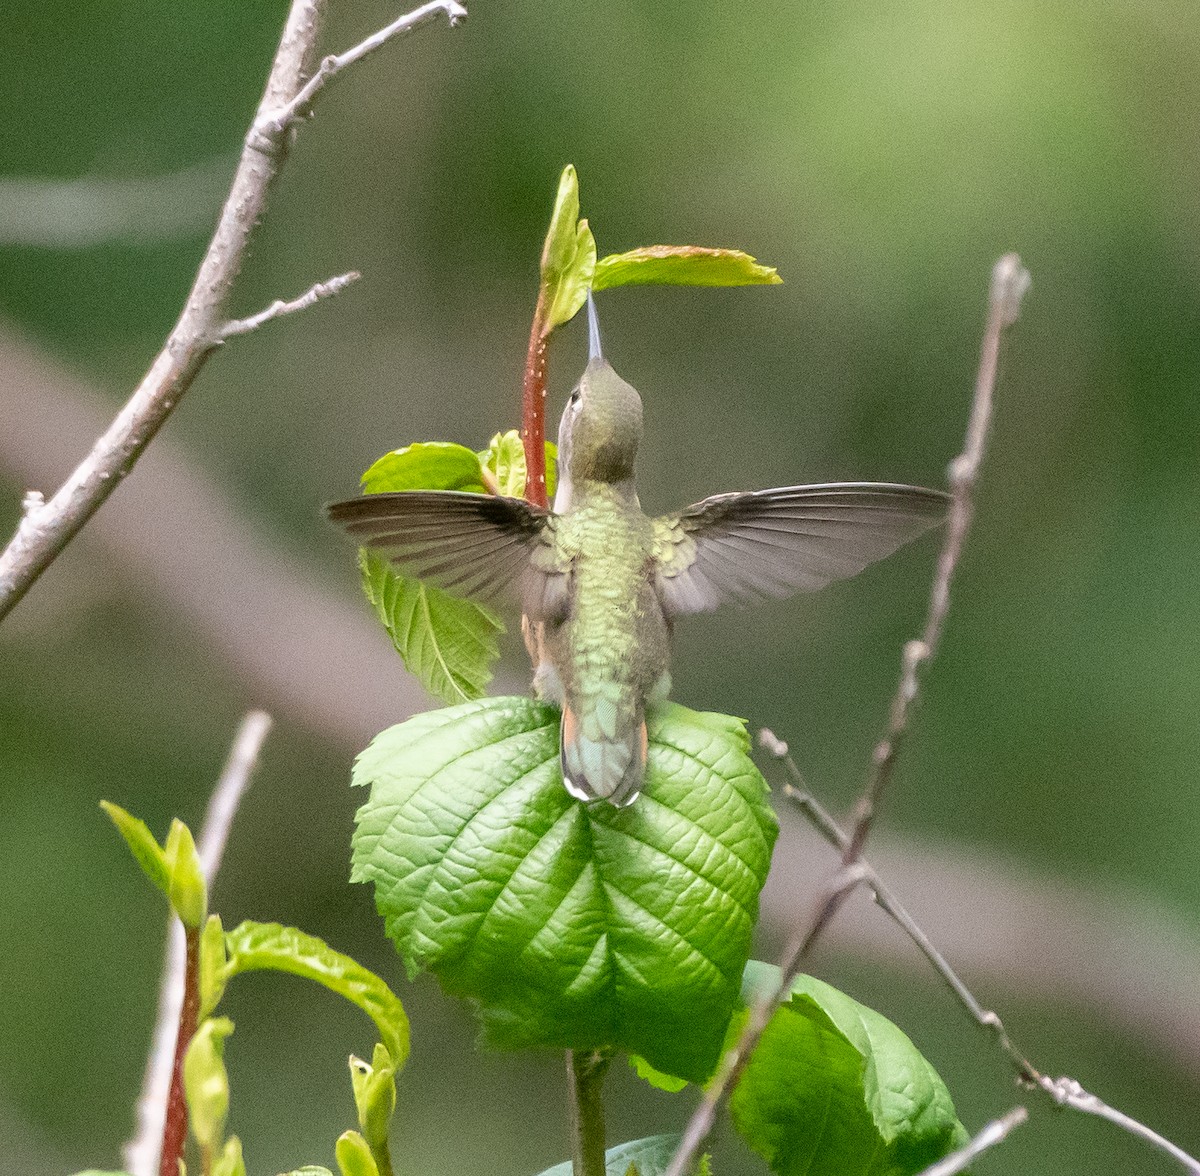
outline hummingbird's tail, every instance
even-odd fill
[[[568,703],[563,703],[560,737],[562,774],[567,793],[584,802],[604,799],[617,808],[627,807],[637,799],[644,779],[649,736],[644,718],[640,714],[626,733],[617,731],[612,739],[601,730],[589,731],[584,729],[595,724],[583,724]]]

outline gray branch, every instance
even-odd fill
[[[278,299],[256,314],[243,319],[228,320],[222,327],[220,333],[222,341],[254,331],[270,321],[308,308],[319,301],[336,295],[362,277],[358,271],[351,271],[316,284],[298,298],[288,301]]]
[[[726,1054],[685,1129],[684,1137],[664,1176],[683,1176],[692,1170],[715,1123],[716,1118],[745,1067],[769,1021],[787,995],[804,961],[851,891],[866,877],[858,859],[890,777],[919,690],[918,667],[932,657],[939,643],[949,600],[949,589],[973,514],[973,491],[985,449],[1002,337],[1006,328],[1016,321],[1021,300],[1031,281],[1016,254],[1008,254],[994,265],[989,291],[989,311],[963,452],[950,466],[952,497],[947,532],[935,571],[922,639],[906,644],[900,683],[890,714],[888,733],[875,750],[872,773],[858,807],[858,817],[839,870],[823,887],[809,925],[794,936],[783,956],[777,987],[765,991],[751,1009],[742,1033]]]
[[[170,916],[167,949],[160,986],[157,1016],[141,1089],[136,1106],[136,1134],[123,1148],[123,1162],[132,1176],[155,1176],[159,1169],[160,1154],[180,1012],[184,1000],[186,956],[183,926],[177,917]],[[252,711],[243,718],[220,777],[209,802],[198,843],[198,852],[210,893],[222,858],[232,822],[253,774],[261,748],[273,722],[265,712]]]
[[[1018,1126],[1027,1121],[1028,1113],[1023,1106],[1017,1106],[1003,1116],[989,1123],[965,1145],[924,1170],[919,1176],[956,1176],[964,1171],[971,1162],[981,1154],[1000,1143]]]
[[[304,82],[312,63],[324,13],[324,0],[293,0],[262,98],[243,150],[215,231],[179,319],[139,387],[89,453],[52,498],[23,515],[14,536],[0,556],[0,619],[7,615],[128,474],[193,382],[207,359],[226,337],[228,302],[252,236],[265,211],[269,194],[286,158],[294,120],[306,111],[331,74],[314,87],[319,72]],[[334,74],[440,9],[456,21],[466,13],[455,0],[438,0],[399,20],[340,57]],[[291,109],[296,98],[312,87],[302,111]]]
[[[976,1023],[991,1033],[1012,1064],[1021,1084],[1047,1094],[1056,1104],[1105,1119],[1168,1154],[1184,1166],[1191,1176],[1200,1176],[1200,1162],[1149,1127],[1104,1102],[1068,1075],[1053,1080],[1040,1072],[1014,1044],[998,1014],[983,1007],[884,881],[861,857],[856,863],[861,872],[861,880],[873,893],[877,904],[903,929]],[[791,779],[785,786],[785,794],[793,800],[825,840],[844,853],[852,840],[808,790],[785,742],[765,728],[759,734],[760,745],[783,764]],[[1001,1131],[999,1126],[1021,1112],[1018,1122],[1024,1121],[1024,1108],[1019,1108],[989,1126],[967,1146],[927,1170],[922,1176],[947,1176],[962,1171],[979,1152],[1000,1141],[1016,1123]]]

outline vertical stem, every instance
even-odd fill
[[[199,1004],[199,928],[185,928],[186,956],[185,987],[177,1034],[159,1168],[160,1176],[178,1176],[180,1161],[183,1157],[188,1125],[188,1116],[183,1087],[183,1059],[197,1027]]]
[[[604,1077],[611,1059],[607,1052],[566,1050],[566,1057],[570,1097],[570,1122],[572,1141],[573,1176],[606,1176],[604,1114],[601,1090]]]
[[[522,427],[521,431],[527,471],[525,498],[531,504],[545,508],[548,504],[545,459],[545,411],[548,339],[545,329],[545,292],[543,287],[539,293],[531,330],[523,378]]]

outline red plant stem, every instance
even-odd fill
[[[528,347],[523,380],[522,426],[521,433],[527,470],[525,496],[529,503],[544,508],[548,507],[545,458],[545,412],[548,338],[544,326],[545,309],[543,292],[539,292]]]
[[[180,1161],[183,1157],[188,1127],[188,1115],[183,1086],[183,1061],[189,1044],[197,1029],[199,1005],[199,929],[185,928],[186,956],[185,986],[173,1063],[159,1169],[160,1176],[178,1176]]]

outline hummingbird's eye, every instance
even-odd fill
[[[581,393],[579,389],[575,389],[570,395],[568,399],[568,407],[573,408],[577,407],[581,399]]]

